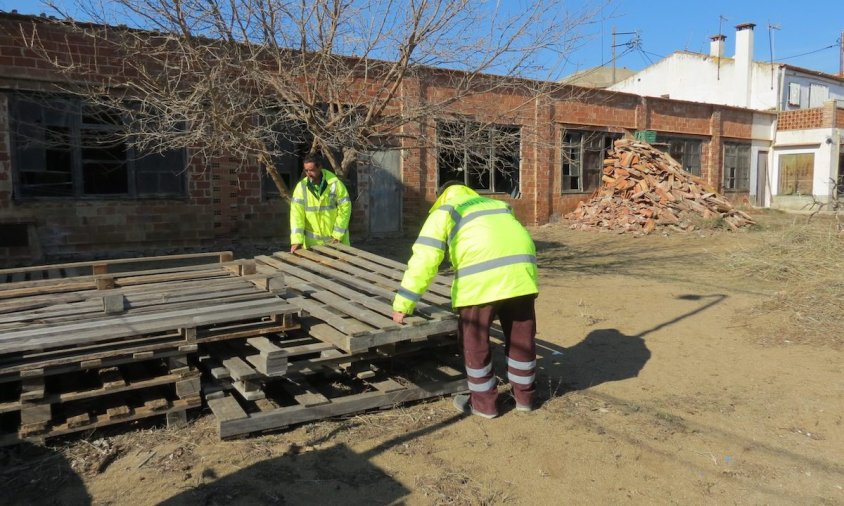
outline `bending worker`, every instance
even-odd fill
[[[304,159],[303,166],[304,177],[293,189],[290,207],[290,251],[293,252],[302,247],[306,248],[331,242],[340,242],[349,245],[348,227],[351,214],[352,204],[346,187],[334,173],[318,167],[316,157],[309,156]]]
[[[536,326],[534,304],[538,291],[535,246],[528,232],[513,215],[510,206],[503,202],[479,196],[475,191],[461,184],[448,183],[442,187],[413,247],[413,252],[393,303],[393,320],[402,324],[405,316],[412,313],[416,304],[435,276],[446,251],[455,272],[452,287],[452,303],[458,313],[458,337],[462,344],[470,394],[455,396],[454,403],[459,410],[492,419],[498,415],[496,380],[492,369],[489,336],[490,327],[497,314],[504,331],[509,380],[518,411],[530,411],[534,408],[536,355],[535,340]]]

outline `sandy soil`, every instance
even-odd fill
[[[744,233],[711,232],[638,238],[610,234],[574,232],[559,223],[532,230],[541,254],[541,293],[538,299],[541,409],[529,414],[516,413],[504,402],[504,415],[492,421],[455,414],[448,398],[350,418],[303,425],[280,432],[231,441],[217,442],[211,417],[203,414],[182,430],[145,427],[119,433],[96,433],[45,448],[25,447],[6,452],[0,483],[7,492],[0,502],[70,504],[344,504],[844,504],[844,348],[815,341],[803,345],[777,333],[777,316],[757,310],[779,287],[728,269],[730,253],[761,241],[769,229]]]

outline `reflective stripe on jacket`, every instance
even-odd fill
[[[326,183],[326,188],[318,198],[307,187],[308,177],[303,178],[294,188],[290,206],[290,244],[301,244],[305,247],[324,244],[334,238],[345,244],[349,244],[348,227],[352,206],[348,192],[344,184],[332,172],[322,169],[322,176]]]
[[[535,245],[526,229],[519,223],[506,203],[480,196],[468,187],[458,185],[447,188],[435,204],[412,249],[413,253],[393,304],[393,309],[409,315],[435,276],[447,250],[455,272],[452,288],[452,303],[454,307],[478,305],[509,298],[538,293]]]

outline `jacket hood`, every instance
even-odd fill
[[[429,211],[429,214],[441,206],[456,200],[463,200],[466,198],[478,197],[479,194],[467,186],[458,184],[456,185],[450,186],[444,190],[442,194],[436,199]]]

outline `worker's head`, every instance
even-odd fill
[[[311,155],[307,155],[303,160],[303,171],[305,175],[311,183],[316,184],[320,182],[322,178],[322,174],[317,157]]]
[[[454,198],[462,196],[477,196],[478,194],[473,190],[467,186],[461,181],[448,181],[440,186],[437,192],[438,197],[429,211],[432,212]]]

